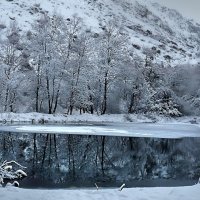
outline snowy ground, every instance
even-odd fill
[[[46,123],[53,123],[82,122],[125,122],[129,121],[138,122],[152,122],[153,119],[151,119],[142,115],[127,115],[121,114],[103,115],[81,114],[83,115],[77,114],[72,115],[58,114],[52,114],[32,113],[0,113],[0,121],[3,122],[27,122],[40,123],[43,121]]]
[[[71,200],[112,200],[169,200],[200,200],[200,186],[198,183],[197,185],[184,187],[177,187],[171,188],[173,187],[141,188],[137,188],[125,189],[121,191],[117,189],[99,189],[101,190],[90,189],[84,190],[86,189],[76,190],[78,189],[66,190],[61,189],[59,190],[38,190],[23,189],[11,187],[5,188],[0,188],[0,199],[3,200],[66,200],[64,199]]]
[[[4,123],[8,122],[9,123],[18,123],[22,122],[33,123],[37,124],[38,123],[58,123],[79,122],[121,122],[150,123],[154,122],[161,123],[190,123],[188,124],[195,123],[200,124],[200,117],[190,116],[192,117],[186,117],[172,118],[155,115],[151,115],[133,114],[130,115],[126,114],[107,114],[103,115],[89,114],[81,114],[83,115],[77,114],[73,115],[57,114],[46,114],[38,113],[32,112],[34,113],[0,113],[0,122]]]

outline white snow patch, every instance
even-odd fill
[[[0,200],[18,200],[16,199],[24,200],[34,200],[38,199],[45,200],[65,200],[63,199],[72,200],[97,200],[101,199],[105,200],[109,200],[113,199],[122,200],[161,200],[199,200],[200,194],[200,184],[196,184],[198,185],[183,187],[170,187],[148,188],[132,188],[128,189],[126,188],[121,191],[117,189],[103,189],[95,190],[97,189],[65,190],[61,189],[57,190],[37,190],[39,189],[34,190],[26,189],[14,188],[8,187],[10,188],[0,188]]]
[[[113,133],[118,133],[125,134],[129,133],[125,130],[120,130],[113,128],[94,127],[90,126],[79,126],[73,125],[75,126],[58,127],[60,126],[55,127],[51,126],[50,127],[46,126],[47,127],[39,126],[26,126],[16,127],[16,130],[32,132],[41,132],[58,133],[78,133],[82,134],[83,133],[92,134],[100,132]]]

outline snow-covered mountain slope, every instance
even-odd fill
[[[181,14],[174,10],[162,6],[157,3],[153,3],[148,0],[87,0],[28,0],[30,1],[22,0],[0,0],[0,27],[7,26],[10,21],[16,20],[22,30],[27,30],[31,28],[31,23],[41,15],[45,13],[53,14],[56,13],[62,14],[65,18],[69,18],[75,14],[82,18],[86,26],[94,32],[100,32],[104,21],[108,21],[110,19],[116,19],[119,24],[123,25],[124,28],[130,39],[130,43],[136,54],[142,55],[142,51],[143,47],[148,47],[157,51],[157,57],[158,61],[162,62],[166,65],[169,64],[173,65],[187,63],[197,63],[198,48],[200,41],[199,37],[200,33],[200,25],[191,20],[184,18]]]

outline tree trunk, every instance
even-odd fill
[[[132,93],[129,107],[128,112],[129,113],[133,113],[133,108],[135,96],[134,93]]]
[[[40,60],[39,60],[37,72],[37,80],[36,95],[36,103],[35,101],[36,105],[35,104],[36,108],[36,112],[39,112],[40,111],[39,107],[40,108],[39,104],[40,106],[39,94],[41,81],[40,76]]]
[[[9,90],[7,86],[6,92],[5,101],[4,112],[8,111],[7,110],[8,104],[8,100]]]
[[[102,143],[101,156],[101,168],[103,176],[104,176],[104,159],[105,145],[105,136],[102,136]]]
[[[44,148],[43,155],[41,169],[44,165],[46,154],[47,147],[49,138],[49,134],[47,134]]]
[[[105,114],[107,110],[107,99],[108,85],[108,72],[105,73],[104,84],[104,93],[103,97],[102,110],[101,114]]]
[[[52,104],[50,94],[50,87],[49,78],[47,74],[46,76],[46,87],[47,91],[48,105],[48,113],[51,114],[52,114]]]
[[[33,153],[33,168],[37,165],[37,161],[38,157],[37,152],[37,145],[36,140],[37,142],[37,137],[36,132],[33,137],[33,144],[34,148]]]

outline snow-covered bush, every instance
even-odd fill
[[[165,116],[178,117],[182,115],[180,111],[178,110],[178,106],[175,104],[170,100],[168,101],[170,102],[159,102],[159,101],[154,104],[151,109],[151,111],[152,111]]]
[[[151,100],[152,104],[150,108],[152,112],[155,112],[162,115],[174,117],[178,117],[182,115],[182,114],[179,110],[179,106],[175,103],[172,97],[171,91],[166,89],[160,89],[153,95]]]
[[[3,164],[0,165],[0,185],[4,183],[4,180],[14,180],[23,178],[27,176],[27,175],[22,169],[23,169],[27,168],[23,166],[14,161],[4,161]],[[22,168],[17,170],[16,170],[16,167],[20,168]],[[16,185],[15,183],[14,181],[14,185]]]

